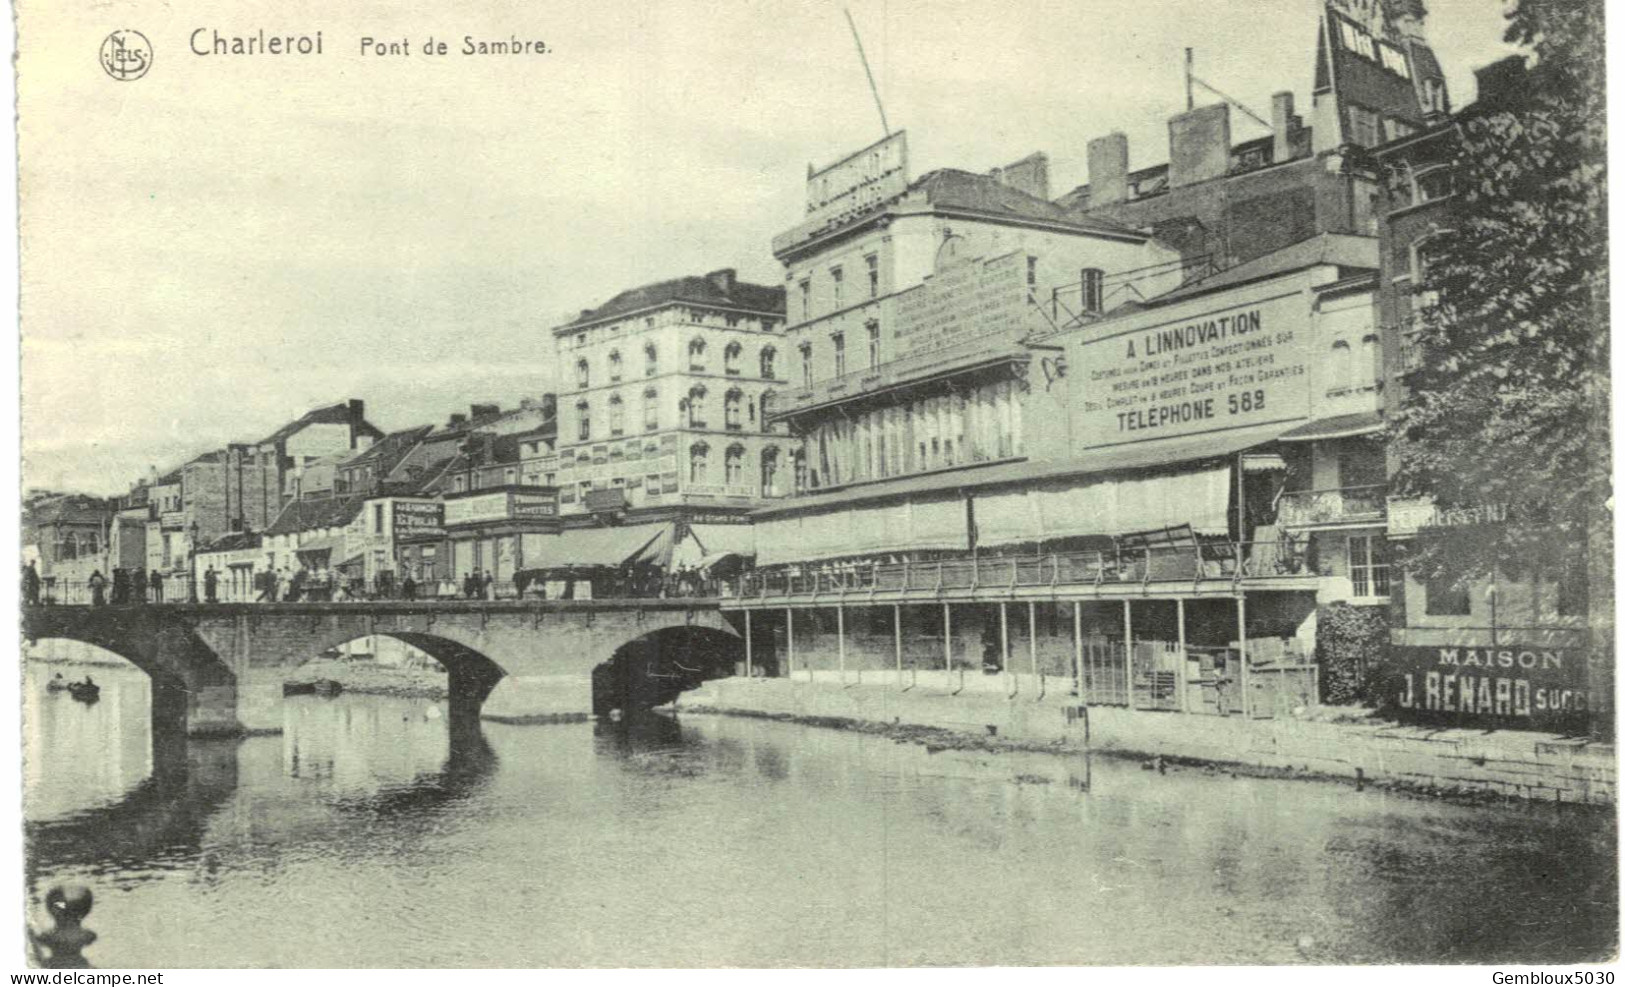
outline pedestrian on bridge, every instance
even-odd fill
[[[146,570],[141,567],[133,571],[129,593],[129,603],[140,604],[146,602],[147,586]]]
[[[218,574],[211,565],[204,574],[205,602],[212,604],[218,602],[217,598],[218,592]]]
[[[41,584],[34,560],[30,560],[24,568],[22,574],[22,581],[25,603],[30,606],[36,606],[40,603]]]
[[[164,603],[164,580],[159,570],[155,569],[151,571],[149,578],[149,586],[151,590],[151,598],[154,603]]]
[[[91,592],[91,602],[93,606],[103,606],[106,602],[105,594],[107,581],[98,569],[93,571],[89,579],[89,584]]]
[[[488,600],[493,598],[493,587],[495,581],[490,571],[486,570],[483,575],[479,580],[480,598]]]
[[[409,601],[415,601],[417,593],[417,582],[409,571],[404,578],[401,587],[403,599]]]

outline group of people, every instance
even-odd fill
[[[95,606],[153,603],[164,603],[166,599],[166,578],[161,571],[114,569],[111,581],[98,569],[93,571],[86,583],[90,596],[90,603]],[[37,605],[43,602],[43,581],[39,575],[35,563],[31,561],[23,567],[22,582],[25,604]]]

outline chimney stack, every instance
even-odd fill
[[[469,419],[475,421],[482,419],[495,417],[501,414],[500,405],[494,404],[483,403],[479,404],[470,404]]]
[[[1038,198],[1046,200],[1050,199],[1048,157],[1044,152],[1036,152],[1018,161],[990,171],[989,176],[1001,184]]]
[[[1121,132],[1113,132],[1105,136],[1091,140],[1087,146],[1087,159],[1089,194],[1088,208],[1112,205],[1126,201],[1128,197],[1127,173],[1128,169],[1128,144],[1126,135]]]
[[[730,268],[724,268],[708,273],[705,277],[718,291],[725,295],[731,294],[735,285],[737,274],[736,269]]]
[[[1171,118],[1168,125],[1170,145],[1169,166],[1169,188],[1176,188],[1221,177],[1229,172],[1231,143],[1230,108],[1226,102],[1195,108]]]
[[[1294,112],[1294,95],[1289,91],[1274,93],[1272,100],[1272,126],[1274,131],[1273,148],[1273,162],[1280,163],[1289,160],[1292,156],[1293,137],[1301,126],[1301,122]]]

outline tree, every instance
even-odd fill
[[[1420,313],[1414,336],[1427,357],[1403,378],[1407,394],[1392,418],[1396,494],[1429,498],[1441,508],[1505,507],[1505,522],[1446,537],[1418,539],[1406,564],[1419,575],[1464,580],[1499,570],[1559,572],[1584,563],[1593,574],[1611,573],[1610,341],[1607,282],[1604,20],[1602,0],[1519,0],[1509,13],[1506,40],[1525,48],[1524,78],[1511,98],[1482,100],[1457,119],[1449,234],[1432,240],[1421,287],[1438,301]]]

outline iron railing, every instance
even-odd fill
[[[878,592],[989,590],[1052,586],[1113,585],[1174,581],[1229,580],[1313,576],[1301,541],[1241,543],[1219,542],[1188,546],[1158,546],[1145,548],[1019,556],[984,556],[902,563],[844,562],[759,569],[739,577],[736,595],[749,598]]]
[[[1278,508],[1279,523],[1289,526],[1304,526],[1347,523],[1383,522],[1387,515],[1387,485],[1374,485],[1318,490],[1286,492],[1282,495]]]

